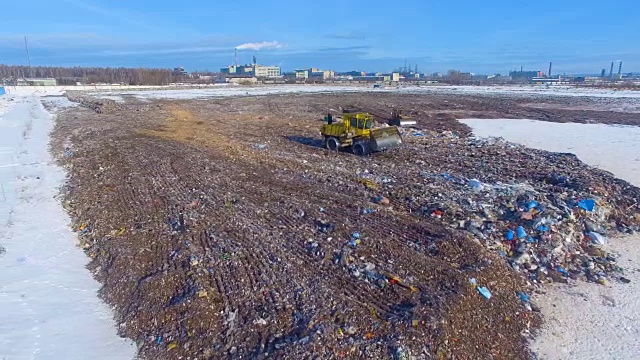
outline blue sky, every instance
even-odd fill
[[[256,55],[259,63],[280,65],[286,70],[309,67],[338,70],[391,71],[407,62],[418,65],[420,71],[436,72],[457,69],[479,73],[504,73],[521,66],[534,70],[546,70],[551,59],[554,63],[554,72],[579,73],[597,73],[615,60],[623,60],[625,72],[640,70],[640,0],[591,1],[563,0],[510,1],[502,0],[416,0],[390,1],[330,0],[312,1],[252,0],[230,1],[193,0],[181,1],[153,0],[4,0],[0,25],[0,64],[26,64],[23,35],[28,35],[32,65],[85,66],[185,67],[189,70],[216,70],[233,62],[233,49],[239,46],[239,62],[251,62],[251,56]]]

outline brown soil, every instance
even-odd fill
[[[589,116],[598,121],[632,121],[626,115],[518,107],[506,100],[468,97],[458,102],[447,96],[404,96],[385,94],[344,94],[336,95],[294,95],[194,101],[161,101],[123,104],[71,109],[60,115],[52,144],[61,153],[64,142],[73,144],[74,156],[61,160],[70,171],[66,205],[79,232],[80,244],[92,258],[89,268],[103,285],[101,296],[115,308],[121,334],[138,342],[141,358],[318,359],[379,359],[409,353],[417,358],[486,359],[529,358],[525,334],[539,325],[539,314],[526,311],[514,293],[527,288],[526,280],[469,236],[428,217],[418,216],[411,197],[424,195],[429,184],[419,179],[422,171],[438,173],[448,171],[488,181],[539,180],[552,169],[562,167],[589,185],[606,183],[607,191],[620,194],[627,185],[601,172],[592,173],[575,159],[543,156],[541,152],[517,150],[512,154],[473,149],[436,137],[418,143],[409,138],[404,148],[363,158],[346,153],[330,153],[322,149],[318,134],[321,116],[330,109],[361,108],[383,117],[394,107],[402,108],[425,129],[468,134],[469,129],[454,119],[462,117],[523,117],[572,122]],[[392,183],[364,186],[359,180],[364,169],[396,180]],[[468,282],[471,277],[491,289],[493,297],[486,301]],[[353,271],[364,263],[376,265],[371,278]],[[381,194],[392,200],[390,206],[374,205],[370,199]],[[361,233],[361,243],[354,247],[345,245],[355,231]],[[364,208],[375,208],[375,213],[362,215]],[[619,201],[629,206],[628,197]],[[527,167],[535,157],[536,166]]]

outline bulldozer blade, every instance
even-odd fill
[[[384,128],[372,130],[371,135],[372,139],[371,144],[373,151],[382,151],[391,149],[399,147],[402,143],[402,139],[400,133],[396,127],[388,127]]]

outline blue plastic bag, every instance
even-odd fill
[[[513,230],[509,229],[510,230],[507,230],[505,234],[505,238],[509,241],[512,241],[514,238],[515,234]]]
[[[518,226],[517,230],[516,228],[517,237],[520,239],[524,238],[528,235],[522,226]]]
[[[549,228],[548,227],[544,225],[541,225],[536,228],[537,231],[544,232],[549,231]]]
[[[529,302],[529,297],[526,293],[519,291],[521,292],[517,292],[517,294],[521,301],[526,303]]]
[[[577,206],[585,210],[590,212],[594,210],[595,206],[595,200],[591,199],[583,199],[578,202]]]

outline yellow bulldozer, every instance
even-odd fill
[[[350,148],[355,155],[364,155],[374,152],[382,151],[398,147],[402,144],[402,139],[398,127],[392,126],[376,128],[374,119],[372,114],[361,112],[355,113],[343,113],[341,119],[334,120],[330,115],[324,118],[327,123],[321,127],[321,134],[324,138],[324,143],[326,148],[332,150],[337,150],[341,148]]]

